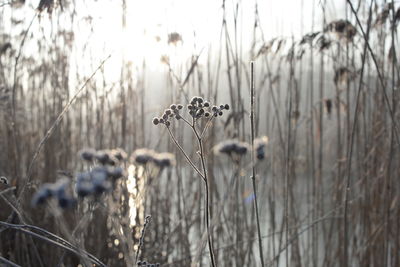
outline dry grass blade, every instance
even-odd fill
[[[371,56],[376,69],[380,84],[381,84],[381,89],[383,93],[384,99],[385,102],[392,122],[394,126],[397,144],[399,147],[400,145],[400,138],[399,131],[398,122],[395,118],[395,116],[386,91],[386,87],[380,68],[376,58],[375,54],[372,49],[369,42],[368,37],[363,28],[356,11],[350,0],[347,0],[347,2],[351,8],[352,11],[356,18],[358,24],[360,28],[367,46],[369,52]]]
[[[1,256],[0,257],[0,262],[2,262],[6,265],[4,266],[17,267],[21,267],[20,265],[16,264],[13,262],[9,260],[8,260],[5,258]]]
[[[8,223],[0,221],[0,225],[4,228],[8,228],[16,230],[34,237],[51,244],[69,251],[77,255],[78,256],[82,256],[86,257],[91,261],[99,266],[106,267],[106,265],[89,253],[88,253],[77,248],[67,241],[49,232],[38,227],[27,225],[20,225]],[[39,229],[40,233],[33,232]]]

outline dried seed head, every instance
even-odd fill
[[[183,107],[183,105],[179,104],[178,103],[177,107],[180,111]]]
[[[170,115],[172,112],[172,110],[170,109],[166,109],[165,112],[166,115]]]
[[[102,193],[110,191],[112,187],[111,182],[107,180],[97,179],[93,178],[92,183],[93,183],[94,193],[98,194],[102,194]]]
[[[126,159],[127,157],[127,153],[121,148],[117,148],[112,150],[111,149],[110,153],[112,156],[114,158],[119,161],[122,161]]]
[[[153,150],[142,148],[143,149],[138,149],[134,151],[131,157],[131,160],[136,163],[141,165],[145,165],[150,162],[153,161],[155,153]]]
[[[156,154],[153,161],[156,166],[160,168],[170,167],[175,165],[175,157],[172,153],[168,153],[166,152],[164,153],[160,153]]]
[[[203,103],[203,101],[204,101],[202,97],[198,97],[197,100],[198,103]]]
[[[110,155],[105,151],[97,151],[97,152],[95,156],[95,157],[100,163],[104,165],[108,163],[110,159]]]
[[[326,26],[325,31],[329,31],[337,34],[340,39],[344,39],[347,41],[352,41],[357,32],[356,28],[352,25],[349,21],[340,19],[342,20],[333,21]]]
[[[168,128],[170,126],[170,122],[168,121],[166,121],[165,124]]]
[[[162,124],[164,123],[164,119],[162,117],[160,120],[159,118],[159,123],[163,123]]]
[[[209,112],[205,112],[204,116],[207,117],[211,116],[210,115],[210,113]]]
[[[0,183],[6,184],[7,185],[9,183],[7,178],[3,176],[1,176],[0,179]]]
[[[124,173],[124,170],[120,167],[115,167],[117,168],[109,169],[107,171],[108,175],[115,180],[119,179],[119,178],[123,177]]]
[[[64,193],[57,196],[57,198],[59,207],[61,207],[63,209],[71,208],[75,206],[76,202],[77,201],[73,198]]]
[[[227,110],[229,110],[230,106],[227,104],[225,104],[224,108]]]
[[[182,37],[179,33],[175,32],[173,32],[168,34],[168,45],[173,44],[173,45],[177,45],[178,42],[182,42]]]
[[[62,208],[67,208],[71,207],[75,204],[75,200],[67,194],[67,189],[71,181],[67,178],[63,178],[52,184],[44,184],[35,194],[32,199],[31,204],[32,206],[36,206],[44,203],[48,199],[52,197],[57,198],[59,206]]]
[[[154,125],[158,125],[160,123],[159,118],[156,117],[152,119],[154,120],[152,121]]]
[[[107,180],[108,176],[108,172],[106,167],[102,166],[96,166],[90,173],[91,179],[94,180],[99,181],[103,181]]]
[[[98,151],[96,155],[96,159],[103,165],[109,165],[114,166],[118,161],[118,160],[110,150],[100,150],[102,151]]]
[[[86,161],[90,161],[89,162],[93,161],[94,158],[96,154],[96,150],[88,148],[89,149],[83,149],[79,151],[79,154],[82,159]]]
[[[207,101],[205,102],[204,103],[204,107],[209,107],[210,105],[211,104]]]
[[[236,140],[227,140],[220,143],[216,146],[214,148],[214,152],[218,154],[224,153],[230,155],[235,154],[239,156],[243,156],[244,155],[249,151],[250,147],[247,143],[243,142],[240,142]]]
[[[221,111],[217,114],[220,116],[224,115],[223,114],[223,112]]]
[[[212,109],[213,112],[215,112],[219,109],[218,108],[217,106],[213,106]]]
[[[93,193],[94,191],[94,187],[89,173],[79,173],[77,176],[76,191],[79,197],[85,197]]]
[[[51,184],[43,184],[40,188],[34,195],[31,201],[31,205],[34,207],[38,206],[39,205],[44,204],[46,200],[53,196],[53,192],[51,186]]]
[[[177,106],[174,104],[173,103],[170,107],[171,110],[176,110]]]
[[[225,105],[222,105],[221,103],[220,108],[220,109],[224,109]]]
[[[263,136],[263,137],[256,138],[254,141],[254,151],[258,160],[263,160],[265,157],[266,147],[269,141],[268,137],[267,136]]]

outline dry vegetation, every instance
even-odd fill
[[[119,82],[109,82],[107,74],[108,57],[94,59],[87,64],[92,73],[84,74],[73,57],[91,53],[85,44],[81,51],[75,52],[73,26],[76,10],[71,1],[41,1],[33,18],[5,20],[5,16],[0,16],[0,191],[0,266],[158,266],[372,266],[400,266],[400,112],[398,106],[400,95],[397,28],[400,20],[400,9],[397,4],[371,1],[344,1],[347,15],[340,19],[315,25],[300,38],[282,37],[266,40],[264,34],[269,30],[261,27],[262,14],[255,5],[254,14],[248,14],[254,21],[252,48],[244,52],[237,27],[240,5],[221,1],[220,46],[217,55],[203,49],[184,62],[171,64],[169,55],[163,56],[160,63],[165,65],[165,94],[157,98],[146,85],[146,64],[138,71],[126,60],[122,59]],[[0,14],[26,7],[25,1],[0,2]],[[52,33],[33,30],[33,24],[51,15]],[[168,45],[179,47],[186,37],[176,32],[166,33]],[[255,61],[255,103],[250,101],[251,60]],[[206,106],[203,98],[217,104],[216,108]],[[208,58],[207,64],[198,64],[199,57]],[[326,0],[314,5],[324,10]],[[121,1],[122,8],[130,1]],[[162,116],[151,122],[168,107]]]

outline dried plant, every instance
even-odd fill
[[[351,42],[354,38],[357,33],[356,29],[349,21],[341,19],[342,20],[333,21],[326,26],[325,31],[331,32],[336,34],[339,38],[340,39],[345,40]]]
[[[0,5],[0,214],[0,266],[156,266],[156,262],[163,266],[209,265],[210,249],[204,248],[211,239],[215,264],[221,266],[262,266],[262,260],[266,266],[399,266],[400,260],[399,165],[399,64],[397,27],[400,20],[400,3],[396,1],[326,1],[314,1],[310,9],[307,1],[291,1],[298,6],[299,20],[293,22],[297,31],[291,33],[269,21],[277,12],[267,19],[263,2],[247,5],[242,1],[222,1],[219,12],[210,11],[221,20],[206,32],[211,41],[204,46],[197,42],[205,35],[194,25],[193,38],[183,35],[182,27],[158,17],[156,27],[148,27],[145,35],[129,36],[136,25],[131,12],[142,11],[133,1],[72,2],[59,0],[30,2],[22,0],[4,1]],[[151,127],[149,114],[159,107],[179,100],[188,102],[183,105],[172,105],[154,121],[163,128]],[[197,101],[192,105],[189,95],[199,95],[217,102],[230,102],[230,110]],[[135,260],[147,214],[153,215],[140,249],[141,259]],[[250,60],[256,60],[253,106],[246,100],[252,94]],[[110,41],[110,34],[133,38],[136,42],[130,47],[127,39]],[[109,34],[102,21],[120,21]],[[116,47],[112,61],[100,60]],[[207,232],[206,215],[207,207],[211,207]],[[104,12],[91,5],[114,8]],[[252,187],[250,176],[255,177],[256,191]],[[152,65],[154,59],[160,58],[163,64]],[[201,140],[201,150],[194,128]],[[260,205],[255,208],[256,196]],[[254,147],[250,139],[253,131]]]
[[[187,111],[189,118],[186,117],[183,113],[183,105],[179,104],[171,104],[169,108],[165,110],[162,116],[153,119],[153,124],[156,125],[162,124],[166,127],[172,139],[193,169],[197,172],[199,176],[203,179],[205,187],[205,205],[204,210],[206,223],[208,243],[211,265],[215,267],[216,265],[214,247],[213,249],[212,230],[210,224],[211,219],[210,216],[210,193],[208,173],[206,166],[206,157],[204,145],[204,135],[214,119],[223,115],[223,110],[229,110],[229,104],[222,104],[218,106],[210,104],[210,102],[206,101],[201,97],[195,95],[187,105]],[[193,132],[197,140],[199,150],[198,154],[201,162],[201,171],[195,164],[178,142],[170,129],[172,120],[183,121]],[[204,119],[205,123],[201,123]]]

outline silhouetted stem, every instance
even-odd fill
[[[215,257],[214,253],[210,223],[210,213],[211,215],[210,206],[210,196],[208,179],[206,167],[205,162],[204,152],[202,140],[201,136],[198,133],[194,125],[193,125],[192,129],[195,134],[198,141],[199,146],[200,150],[200,155],[201,163],[203,171],[205,184],[206,198],[205,202],[206,202],[205,212],[206,224],[207,234],[208,240],[208,244],[210,255],[211,263],[213,267],[216,267]]]
[[[251,139],[252,149],[253,153],[251,154],[252,168],[252,180],[254,199],[255,212],[256,216],[257,230],[258,235],[259,251],[261,262],[262,267],[264,267],[263,253],[262,242],[260,226],[258,209],[257,194],[255,178],[256,176],[255,166],[254,151],[254,141],[255,137],[254,128],[254,109],[255,91],[254,84],[255,86],[254,79],[254,64],[255,63],[251,62],[251,100],[250,98],[251,106],[251,113],[250,117],[251,125]]]

